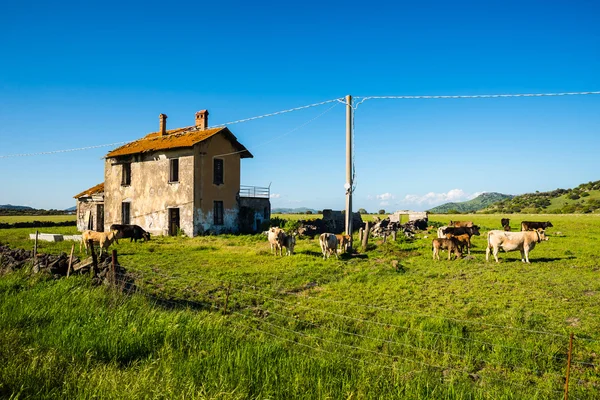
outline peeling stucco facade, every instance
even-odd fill
[[[121,224],[128,221],[123,221],[123,203],[129,203],[129,223],[139,225],[154,235],[164,235],[173,234],[170,223],[173,219],[173,213],[179,213],[179,230],[189,236],[194,236],[210,233],[232,233],[239,232],[239,223],[240,155],[235,153],[236,149],[225,135],[217,134],[189,148],[171,149],[105,158],[105,193],[104,226],[107,231],[111,224]],[[214,183],[214,158],[223,160],[223,183],[218,184]],[[177,182],[170,182],[171,160],[178,159],[179,178]],[[222,218],[215,220],[215,202],[222,202]],[[130,168],[130,184],[123,184],[124,168]]]

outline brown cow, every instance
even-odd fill
[[[448,251],[448,260],[452,259],[451,258],[451,254],[454,252],[456,259],[461,258],[462,254],[460,250],[460,245],[458,241],[454,236],[450,238],[434,238],[432,242],[433,254],[433,259],[440,260],[439,253],[440,250],[447,249]]]
[[[479,236],[480,234],[479,228],[476,224],[471,227],[451,227],[445,228],[442,232],[447,238],[456,237],[462,237],[459,241],[461,246],[461,251],[465,250],[464,249],[463,244],[467,244],[468,254],[470,255],[471,240],[471,236],[475,235]],[[463,236],[467,234],[467,237]]]
[[[472,221],[450,221],[449,226],[452,227],[473,227],[474,225]]]
[[[350,236],[346,234],[337,234],[334,236],[336,236],[338,243],[339,247],[339,251],[338,251],[340,254],[346,252],[347,248],[351,241],[351,236]]]

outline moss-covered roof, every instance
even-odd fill
[[[240,152],[241,158],[252,158],[253,156],[243,145],[238,142],[236,137],[225,127],[221,127],[199,130],[194,126],[167,130],[165,136],[158,132],[151,133],[142,138],[126,144],[108,153],[105,158],[116,157],[126,155],[162,150],[191,147],[217,134],[224,134],[226,138],[230,140],[236,150]]]
[[[75,200],[81,197],[87,197],[91,196],[95,194],[103,193],[104,191],[104,182],[101,183],[90,188],[74,196]]]

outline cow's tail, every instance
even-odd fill
[[[491,238],[490,238],[493,233],[491,230],[489,233],[488,231],[487,238],[487,248],[491,248],[490,242]]]

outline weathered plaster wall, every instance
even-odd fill
[[[199,235],[210,231],[215,233],[234,232],[239,232],[238,216],[239,210],[238,197],[240,185],[240,154],[224,155],[237,151],[225,136],[218,134],[204,141],[195,146],[194,151],[196,155],[194,169],[197,184],[195,189],[194,202],[195,213],[194,218],[194,235]],[[214,158],[219,158],[223,160],[223,184],[217,185],[213,183],[214,167]],[[224,217],[224,225],[214,225],[214,201],[223,201]]]
[[[98,210],[98,205],[104,204],[102,203],[104,202],[95,200],[91,197],[85,197],[77,199],[77,205],[76,203],[77,211],[77,228],[79,232],[90,229],[86,215],[90,212],[90,216],[93,220],[93,226],[90,228],[97,231],[101,231],[104,227],[99,226],[99,220],[97,212]]]
[[[117,159],[112,158],[105,161],[105,226],[106,230],[112,223],[121,223],[121,203],[126,201],[130,202],[131,223],[139,225],[153,234],[168,235],[168,208],[180,208],[180,226],[186,235],[193,235],[194,161],[192,149],[173,149],[165,152],[128,156]],[[131,184],[127,186],[121,186],[122,168],[122,162],[131,162]],[[179,182],[169,182],[171,158],[179,158]]]

